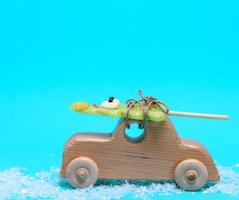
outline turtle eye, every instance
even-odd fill
[[[118,99],[116,99],[113,97],[109,97],[109,99],[103,102],[101,105],[102,108],[111,109],[116,109],[120,107],[120,103]]]
[[[108,102],[113,102],[114,98],[112,95],[110,98],[109,96]]]

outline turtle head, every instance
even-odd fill
[[[89,107],[89,104],[86,102],[77,102],[73,103],[70,107],[71,109],[76,110],[83,110]]]

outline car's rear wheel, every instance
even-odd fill
[[[76,188],[85,188],[91,186],[89,185],[94,185],[98,177],[99,171],[96,163],[91,159],[87,157],[79,157],[74,159],[68,164],[68,165],[66,169],[66,178],[70,184],[71,185]]]
[[[201,161],[193,159],[188,159],[180,162],[177,166],[175,170],[175,180],[178,186],[183,189],[186,190],[191,190],[189,191],[197,190],[201,189],[206,183],[208,179],[208,171],[206,167]]]

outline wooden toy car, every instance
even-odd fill
[[[195,141],[183,139],[179,138],[173,126],[168,117],[161,121],[141,120],[129,119],[122,117],[113,132],[108,134],[83,132],[74,134],[66,143],[64,147],[63,161],[60,173],[61,177],[66,178],[73,187],[77,187],[84,188],[94,184],[99,179],[111,179],[148,180],[175,181],[179,187],[185,190],[197,190],[201,188],[208,182],[215,182],[219,180],[219,174],[212,158],[206,148],[201,144]],[[135,123],[138,124],[140,129],[141,127],[144,133],[137,137],[131,137],[125,133],[128,126]],[[208,115],[205,117],[209,117],[227,118],[227,116],[222,116]],[[171,112],[176,115],[180,113]],[[201,113],[198,117],[203,117]]]

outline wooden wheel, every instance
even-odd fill
[[[98,168],[95,162],[91,159],[87,157],[80,157],[73,159],[68,165],[66,169],[66,178],[70,184],[71,185],[74,187],[79,188],[85,188],[95,183],[98,177],[98,172],[99,174]]]
[[[206,183],[208,179],[208,172],[206,166],[201,162],[197,160],[193,159],[186,159],[188,160],[181,161],[177,166],[175,170],[175,180],[178,186],[183,189],[185,190],[189,190],[193,191],[194,190],[198,190],[202,188]]]

